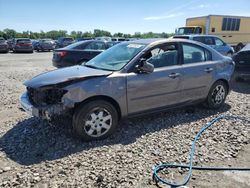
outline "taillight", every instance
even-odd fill
[[[66,51],[60,51],[62,52],[57,52],[55,53],[61,57],[63,57],[68,53]]]
[[[32,46],[32,44],[30,43],[24,44],[20,43],[16,43],[16,46]]]

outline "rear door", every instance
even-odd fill
[[[183,50],[182,57],[182,72],[181,70],[182,77],[181,86],[183,93],[182,91],[182,96],[185,100],[186,102],[190,101],[191,102],[197,100],[206,98],[209,90],[213,82],[214,77],[215,73],[215,63],[211,60],[212,58],[210,52],[204,48],[201,47],[197,45],[188,43],[182,43],[182,52]]]

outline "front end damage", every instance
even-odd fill
[[[62,100],[63,96],[67,93],[67,91],[63,89],[50,86],[52,87],[40,88],[35,88],[27,87],[27,91],[21,95],[20,99],[21,105],[24,110],[31,115],[44,119],[51,120],[53,117],[69,113],[70,109],[63,104]]]

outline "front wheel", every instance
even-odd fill
[[[103,100],[95,100],[97,101],[92,101],[85,104],[80,105],[76,110],[73,117],[73,128],[76,133],[84,140],[86,141],[97,140],[103,139],[112,134],[117,126],[118,122],[118,114],[116,108],[110,103]]]
[[[228,93],[228,89],[226,84],[222,81],[218,81],[214,83],[209,92],[206,103],[209,108],[212,109],[217,109],[221,107],[224,103],[227,95]]]

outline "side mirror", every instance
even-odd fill
[[[152,73],[154,70],[154,65],[146,61],[147,60],[143,58],[141,59],[140,60],[139,66],[138,64],[136,67],[136,69],[138,73]]]

